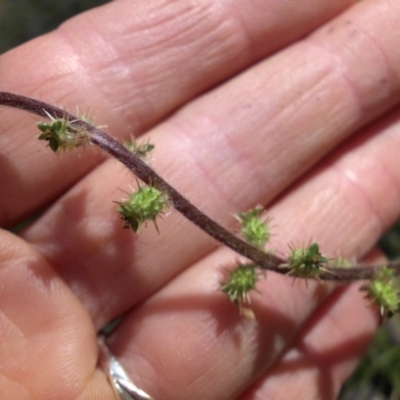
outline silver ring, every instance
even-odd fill
[[[108,347],[107,347],[104,335],[98,335],[98,342],[100,357],[100,364],[107,376],[114,392],[116,400],[155,400],[145,392],[137,387],[128,376],[126,372],[116,357],[112,355]]]

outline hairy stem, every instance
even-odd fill
[[[65,118],[76,126],[83,127],[90,136],[90,142],[96,145],[125,165],[129,169],[141,180],[147,184],[155,187],[159,190],[167,194],[173,207],[193,223],[222,244],[247,258],[264,269],[286,274],[290,271],[285,265],[286,261],[272,254],[264,252],[254,247],[232,234],[201,211],[191,203],[159,175],[144,161],[136,154],[130,151],[122,144],[98,128],[59,108],[37,100],[6,92],[0,92],[0,105],[7,106],[27,111],[47,118],[49,114],[56,118]],[[347,282],[372,278],[379,266],[363,265],[359,265],[349,268],[325,267],[317,279]],[[400,263],[393,263],[388,265],[395,269],[397,274],[400,274]]]

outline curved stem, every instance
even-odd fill
[[[118,160],[134,173],[139,179],[148,184],[167,194],[172,205],[177,210],[189,220],[222,244],[247,258],[264,269],[286,274],[290,271],[285,265],[285,260],[269,253],[264,252],[254,247],[232,234],[201,211],[191,203],[152,169],[149,165],[133,152],[98,128],[59,108],[37,100],[6,92],[0,92],[0,105],[7,106],[27,111],[47,118],[49,114],[57,118],[64,118],[76,125],[84,128],[90,136],[90,141]],[[326,280],[333,280],[347,282],[363,279],[371,279],[380,266],[363,266],[359,265],[352,268],[325,267],[317,279]],[[400,274],[400,263],[390,264]]]

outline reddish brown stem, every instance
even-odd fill
[[[232,249],[239,254],[247,258],[263,269],[270,270],[280,273],[287,274],[290,270],[285,265],[286,261],[272,254],[264,252],[248,244],[228,231],[201,211],[191,203],[151,168],[147,163],[116,140],[98,128],[59,108],[37,100],[6,92],[0,92],[0,105],[7,106],[27,111],[47,118],[48,114],[56,118],[65,118],[76,125],[84,128],[90,134],[90,141],[118,160],[134,173],[138,178],[147,184],[153,186],[167,194],[172,205],[189,220],[222,244]],[[317,278],[323,280],[331,280],[347,282],[372,278],[379,266],[363,265],[358,265],[351,268],[326,267]],[[400,263],[393,263],[388,265],[396,270],[397,274],[400,274]]]

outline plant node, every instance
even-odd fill
[[[383,317],[388,318],[392,316],[396,313],[400,312],[400,278],[395,275],[395,271],[385,266],[384,266],[379,269],[374,277],[366,288],[368,298],[372,299],[373,303],[379,304],[381,314]]]
[[[140,158],[145,159],[148,155],[155,147],[156,146],[148,141],[144,143],[139,143],[134,139],[136,138],[131,138],[131,140],[124,143],[124,146],[133,153],[137,154]]]
[[[314,278],[318,277],[322,270],[322,266],[328,262],[327,258],[322,256],[320,252],[319,246],[317,243],[313,243],[307,247],[303,248],[297,248],[293,249],[288,259],[288,263],[284,265],[290,269],[289,274],[293,274],[299,277],[306,278]]]
[[[50,123],[40,122],[37,125],[38,129],[42,132],[38,137],[39,140],[47,141],[50,148],[54,151],[72,149],[83,145],[89,142],[89,136],[86,130],[82,127],[78,125],[74,125],[74,121],[70,122],[65,118],[55,118],[46,112],[47,115],[51,122]]]
[[[161,214],[163,214],[168,207],[168,198],[166,194],[151,186],[146,186],[142,187],[140,186],[135,192],[131,194],[127,200],[119,203],[119,207],[118,211],[121,215],[124,222],[123,228],[132,228],[134,232],[137,232],[142,225],[148,221],[153,221],[158,232],[158,228],[156,222],[156,218]]]
[[[262,216],[263,208],[260,206],[255,207],[255,208],[245,212],[239,212],[237,216],[242,225],[241,231],[243,235],[247,242],[260,249],[264,250],[266,244],[270,238],[270,232],[269,227],[266,221],[262,221],[261,216]]]
[[[236,268],[230,271],[228,279],[226,282],[221,284],[221,290],[228,295],[229,299],[239,307],[240,314],[249,317],[255,317],[250,307],[251,300],[250,299],[250,292],[256,288],[256,285],[259,279],[258,267],[253,264],[239,264]]]

